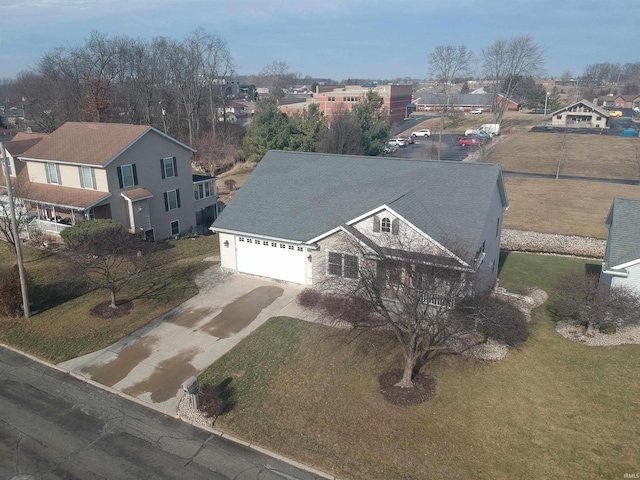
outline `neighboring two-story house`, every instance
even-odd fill
[[[141,233],[148,239],[162,239],[207,228],[216,217],[216,202],[215,177],[193,176],[191,172],[191,154],[193,149],[150,126],[120,124],[68,122],[18,156],[26,167],[12,174],[15,196],[21,198],[37,212],[38,227],[47,232],[59,233],[63,229],[82,220],[98,218],[109,218],[119,222],[132,233]]]
[[[497,276],[503,212],[508,205],[501,167],[497,165],[462,162],[423,161],[397,158],[356,156],[276,151],[269,151],[210,229],[220,234],[221,268],[315,287],[332,275],[356,279],[362,261],[372,261],[392,267],[389,278],[394,281],[409,277],[403,274],[402,268],[438,268],[454,269],[467,277],[475,289],[486,289],[494,284]],[[348,247],[355,243],[359,247],[356,252]]]

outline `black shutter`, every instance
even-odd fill
[[[118,178],[119,186],[122,190],[123,187],[123,181],[121,167],[117,167],[117,174]]]
[[[163,179],[167,178],[166,177],[164,163],[164,159],[160,159],[161,171],[162,180]]]
[[[373,220],[373,232],[380,232],[381,230],[381,224],[380,219],[379,217],[374,215]]]
[[[392,222],[392,234],[397,235],[399,232],[399,219],[394,219]]]
[[[169,211],[168,196],[167,192],[165,192],[164,195],[164,197],[165,211]]]
[[[138,185],[138,180],[136,166],[135,164],[132,164],[133,180],[134,178],[134,185]]]
[[[174,176],[178,177],[177,166],[177,161],[176,157],[173,157],[173,162]]]
[[[181,205],[180,200],[180,194],[179,189],[176,189],[177,206],[179,209]]]

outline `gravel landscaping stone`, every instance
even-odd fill
[[[501,246],[502,250],[575,256],[587,258],[595,258],[602,259],[604,256],[606,241],[594,238],[569,235],[550,234],[526,231],[502,229]]]

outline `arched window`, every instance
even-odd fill
[[[383,232],[390,233],[391,231],[391,222],[389,218],[385,217],[381,219],[381,231]]]

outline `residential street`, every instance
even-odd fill
[[[310,480],[324,477],[294,467],[251,448],[207,432],[84,382],[5,348],[0,349],[0,478],[25,479],[29,478],[180,479],[213,479]]]

